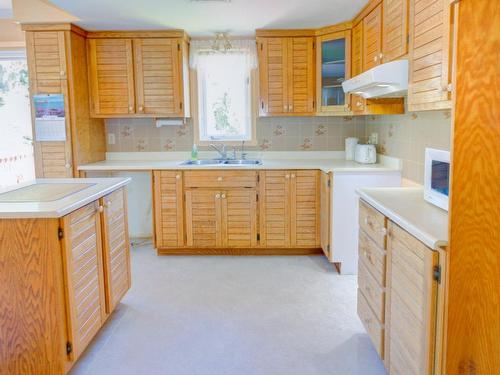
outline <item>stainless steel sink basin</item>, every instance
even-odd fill
[[[224,161],[224,164],[229,165],[261,165],[263,161],[259,160],[242,160],[244,159],[239,160],[235,159],[237,160],[228,160]]]
[[[206,159],[204,160],[188,160],[181,163],[181,165],[204,166],[215,166],[236,165],[261,165],[263,161],[252,159],[224,159],[226,160],[220,159]]]

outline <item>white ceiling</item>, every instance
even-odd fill
[[[212,36],[214,32],[229,32],[230,35],[243,36],[253,35],[255,30],[259,28],[314,28],[342,22],[351,19],[369,0],[232,0],[228,2],[197,2],[189,0],[50,0],[52,3],[82,20],[78,24],[87,30],[122,30],[170,28],[177,28],[186,30],[191,36]]]
[[[0,0],[0,19],[5,18],[11,18],[12,16],[12,4],[11,0]]]

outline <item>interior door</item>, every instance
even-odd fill
[[[124,295],[130,289],[131,283],[130,256],[130,247],[128,231],[126,191],[122,188],[100,199],[100,204],[103,210],[101,214],[103,246],[104,276],[106,296],[106,313],[110,314]]]
[[[260,242],[261,246],[273,248],[285,248],[290,246],[290,200],[289,196],[290,192],[290,171],[286,170],[269,170],[260,172],[260,192],[259,196],[260,230]]]
[[[221,193],[222,215],[222,245],[229,248],[236,247],[241,247],[248,248],[257,246],[257,193],[255,189],[229,189]]]
[[[288,38],[258,38],[258,45],[260,83],[259,87],[260,91],[260,98],[259,109],[261,116],[288,113],[288,97],[289,93],[288,82],[288,73],[287,69],[288,63]]]
[[[61,218],[64,237],[64,252],[63,250],[66,289],[68,324],[68,337],[72,346],[71,359],[76,360],[84,350],[103,324],[105,313],[105,303],[101,238],[101,229],[99,209],[97,202],[93,202]]]
[[[132,41],[128,39],[115,38],[117,39],[88,39],[89,78],[90,84],[91,114],[100,116],[127,115],[135,113],[134,75]]]
[[[181,40],[177,38],[148,38],[146,39],[134,39],[133,43],[134,49],[136,98],[137,100],[137,113],[157,115],[160,116],[183,116],[182,89],[182,63]]]
[[[290,177],[290,228],[291,246],[298,247],[309,247],[314,248],[320,246],[320,229],[319,206],[320,200],[319,191],[319,172],[316,170],[299,170],[297,171],[292,171]]]
[[[218,247],[222,246],[222,227],[221,229],[222,213],[221,198],[222,194],[220,191],[205,189],[190,189],[185,192],[186,214],[186,224],[187,246],[194,247]]]

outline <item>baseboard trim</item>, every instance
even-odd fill
[[[202,255],[213,256],[290,256],[315,255],[323,255],[323,252],[321,248],[157,248],[157,255],[182,255],[184,256],[189,255],[198,256]]]

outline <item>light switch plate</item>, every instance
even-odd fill
[[[114,145],[115,143],[115,134],[113,133],[108,133],[108,144],[110,145]]]

